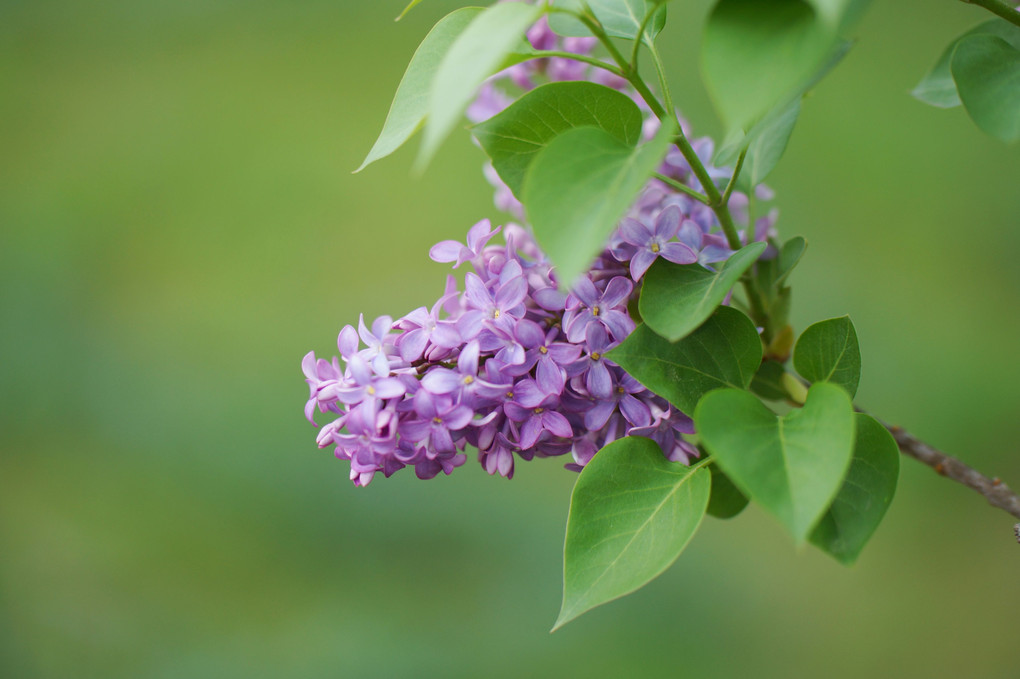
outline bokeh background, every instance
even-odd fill
[[[487,476],[473,461],[450,477],[420,483],[409,470],[357,490],[347,481],[347,465],[318,449],[301,411],[307,394],[298,363],[308,350],[331,355],[339,329],[359,315],[401,314],[438,296],[447,270],[425,256],[432,242],[461,236],[481,217],[499,219],[480,171],[483,158],[464,133],[454,136],[422,179],[410,176],[415,143],[357,176],[351,174],[372,143],[406,63],[430,25],[461,2],[431,0],[394,25],[404,0],[98,0],[94,2],[3,0],[0,9],[0,671],[3,677],[251,677],[788,676],[1015,677],[1020,673],[1020,553],[1007,515],[910,460],[904,460],[897,501],[858,564],[848,570],[811,548],[798,551],[775,521],[754,508],[729,523],[709,518],[678,563],[649,587],[548,634],[559,605],[563,530],[573,477],[555,459],[520,465],[513,482]],[[787,155],[773,176],[784,234],[809,238],[808,256],[794,275],[796,326],[849,312],[858,326],[866,364],[858,402],[976,466],[1020,486],[1017,338],[1020,330],[1020,153],[978,133],[962,110],[931,110],[907,95],[950,39],[987,15],[953,0],[877,0],[850,55],[808,100]],[[660,41],[673,69],[676,97],[699,134],[720,132],[697,74],[699,31],[708,1],[671,3],[671,20]]]

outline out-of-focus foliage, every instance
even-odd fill
[[[400,314],[440,294],[446,269],[427,260],[428,246],[493,213],[478,149],[456,132],[422,180],[410,179],[411,150],[350,176],[370,147],[404,68],[429,26],[460,3],[432,0],[394,24],[404,2],[183,2],[107,2],[5,3],[0,7],[0,516],[0,675],[21,677],[506,676],[740,675],[786,677],[793,665],[807,675],[1010,676],[1015,672],[1016,558],[1007,519],[968,492],[905,460],[895,506],[856,566],[848,571],[816,550],[793,551],[781,528],[754,507],[727,523],[708,518],[678,564],[642,592],[592,612],[551,637],[546,632],[556,615],[565,511],[575,476],[552,461],[525,465],[510,483],[474,470],[423,484],[406,473],[359,491],[348,484],[346,466],[316,448],[304,417],[300,358],[360,312]],[[867,360],[857,401],[1007,482],[1020,480],[1015,390],[1020,368],[1009,359],[1020,333],[1016,153],[967,124],[965,112],[926,108],[906,94],[936,53],[978,15],[958,2],[877,3],[856,32],[857,46],[804,104],[786,156],[768,180],[777,189],[781,232],[805,234],[812,246],[798,269],[792,322],[851,314]],[[697,74],[698,34],[708,3],[673,3],[660,44],[676,80],[673,93],[698,132],[719,133]]]

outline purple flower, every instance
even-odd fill
[[[455,262],[453,269],[459,267],[462,263],[477,260],[488,241],[499,231],[500,227],[493,229],[488,219],[483,219],[474,225],[469,231],[467,239],[467,245],[451,240],[443,241],[430,248],[430,258],[434,261],[442,263]]]
[[[568,341],[576,343],[586,336],[587,328],[590,323],[598,323],[604,326],[616,340],[621,341],[636,327],[633,321],[626,313],[626,303],[633,289],[633,283],[622,277],[616,277],[610,280],[604,291],[600,293],[589,276],[582,276],[577,282],[567,302],[567,310],[563,319],[563,325]]]
[[[637,249],[630,261],[630,272],[634,281],[638,281],[657,258],[661,257],[677,264],[690,264],[698,261],[698,252],[686,243],[671,241],[677,235],[682,219],[680,209],[674,205],[668,207],[661,211],[655,221],[655,228],[651,229],[643,223],[635,219],[625,218],[620,227],[623,240]]]
[[[401,421],[398,433],[414,441],[427,442],[427,457],[434,458],[437,454],[452,452],[455,448],[451,432],[455,432],[468,426],[474,416],[471,408],[456,403],[450,399],[432,395],[427,390],[421,390],[414,396],[414,410],[422,419]]]

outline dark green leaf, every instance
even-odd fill
[[[650,20],[644,33],[643,40],[650,44],[662,29],[667,18],[663,0],[586,0],[592,12],[609,36],[634,40],[648,11],[657,11],[656,15]],[[585,25],[574,17],[560,13],[552,13],[549,17],[549,24],[552,30],[562,36],[589,36],[592,34]],[[578,12],[582,11],[585,0],[557,0],[554,4],[558,8]]]
[[[1005,142],[1012,142],[1020,139],[1020,51],[1001,38],[990,35],[976,35],[961,40],[957,45],[952,58],[951,69],[961,101],[975,124],[986,133]]]
[[[769,400],[778,401],[787,399],[788,395],[782,381],[785,370],[778,362],[770,360],[763,361],[758,371],[754,376],[750,385],[750,389],[761,398]]]
[[[538,153],[527,171],[522,192],[524,203],[538,243],[555,264],[557,277],[561,285],[567,286],[589,266],[640,190],[660,163],[670,145],[675,131],[670,125],[663,125],[656,137],[649,142],[635,149],[604,130],[596,128],[576,128],[560,134]]]
[[[858,413],[855,444],[853,458],[845,480],[832,505],[811,534],[810,541],[847,566],[854,562],[881,522],[892,500],[896,488],[899,469],[899,452],[895,439],[879,422],[866,414]]]
[[[945,49],[933,68],[911,92],[914,97],[933,106],[944,108],[951,108],[961,104],[951,70],[951,63],[954,51],[958,43],[965,38],[976,35],[986,34],[998,36],[1020,50],[1020,27],[1015,26],[1004,20],[996,18],[981,24],[965,33],[954,41]]]
[[[672,344],[642,324],[620,345],[609,352],[608,357],[653,392],[665,398],[684,413],[692,413],[701,397],[711,390],[722,387],[747,388],[760,364],[762,357],[762,344],[754,324],[744,313],[730,307],[720,306],[714,314],[692,333],[679,341]]]
[[[406,142],[423,125],[428,109],[428,95],[435,73],[444,54],[472,20],[482,12],[483,8],[467,7],[453,12],[438,22],[419,46],[412,58],[399,85],[382,130],[377,140],[362,164],[355,172],[359,172],[371,163],[390,154]]]
[[[727,389],[713,391],[704,397],[695,411],[695,423],[702,442],[719,465],[743,493],[777,517],[799,544],[805,540],[832,502],[843,481],[851,460],[854,441],[854,411],[849,397],[843,389],[832,384],[820,383],[810,387],[804,407],[779,418],[749,392]]]
[[[640,110],[630,97],[614,89],[589,82],[558,82],[543,85],[526,94],[501,113],[473,127],[472,132],[492,160],[494,168],[515,194],[519,196],[527,168],[536,155],[556,136],[569,129],[587,126],[601,128],[629,146],[635,146],[641,139],[643,117]]]
[[[757,241],[734,253],[715,273],[697,264],[678,265],[659,258],[646,273],[640,297],[640,311],[645,323],[658,334],[672,341],[680,340],[703,323],[722,302],[726,295],[739,278],[755,261],[767,246]]]
[[[543,14],[543,8],[517,2],[507,2],[491,6],[476,16],[451,45],[438,65],[428,97],[428,112],[422,145],[416,165],[419,170],[427,164],[442,142],[454,128],[484,80],[508,64],[508,57],[521,48],[524,32]]]
[[[710,467],[711,473],[711,493],[707,510],[707,514],[720,519],[727,519],[735,517],[745,509],[749,502],[748,498],[734,485],[731,479],[716,465],[712,463]]]
[[[856,395],[861,369],[861,356],[856,331],[849,317],[846,316],[819,322],[808,327],[801,335],[797,342],[794,352],[794,366],[801,376],[811,382],[831,382],[844,388],[852,397]]]
[[[775,282],[776,285],[781,285],[800,261],[807,247],[807,242],[802,236],[795,236],[782,245],[779,255],[777,272],[778,276]]]
[[[564,550],[564,593],[562,607],[553,631],[592,608],[634,591],[662,573],[679,555],[698,528],[706,510],[710,492],[710,472],[703,467],[689,467],[666,460],[658,444],[648,438],[628,437],[614,442],[597,453],[580,474],[572,494]]]
[[[706,83],[728,130],[749,130],[773,108],[785,106],[810,86],[817,72],[824,68],[840,45],[837,29],[825,21],[818,19],[812,6],[802,0],[720,0],[709,16],[702,45],[702,55]]]

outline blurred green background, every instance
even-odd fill
[[[155,0],[3,1],[0,8],[0,671],[3,677],[248,677],[789,676],[1016,677],[1020,671],[1020,549],[1011,538],[1011,520],[976,495],[905,459],[897,501],[858,564],[847,570],[816,550],[796,550],[778,524],[754,508],[729,523],[709,519],[678,563],[652,585],[548,635],[559,606],[563,530],[573,476],[553,460],[520,465],[513,482],[489,477],[472,461],[452,477],[420,483],[409,470],[360,490],[348,483],[347,466],[319,449],[301,411],[307,394],[298,363],[306,351],[332,355],[338,330],[358,315],[401,314],[438,296],[447,270],[425,256],[432,242],[461,236],[482,216],[497,218],[481,173],[482,156],[463,133],[455,136],[421,180],[409,174],[415,145],[353,177],[380,126],[403,68],[430,24],[461,3],[431,0],[394,25],[404,0]],[[879,0],[858,31],[857,48],[808,100],[787,156],[769,183],[777,189],[781,231],[810,239],[809,255],[794,276],[797,326],[850,312],[857,325],[866,359],[859,403],[984,470],[1020,485],[1017,343],[1020,301],[1020,154],[980,134],[962,112],[921,106],[907,94],[952,37],[987,16],[954,0]],[[661,43],[675,74],[675,96],[699,133],[719,133],[696,67],[699,29],[709,2],[676,2]]]

